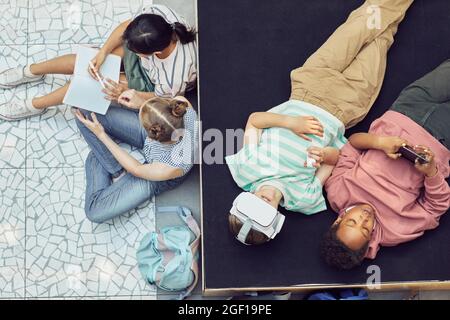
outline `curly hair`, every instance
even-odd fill
[[[322,257],[328,265],[335,267],[342,270],[349,270],[360,265],[364,259],[369,243],[366,243],[361,249],[357,250],[353,250],[349,248],[338,238],[337,233],[339,228],[339,224],[332,226],[323,237],[320,247],[320,252]]]

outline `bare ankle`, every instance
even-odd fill
[[[33,98],[31,101],[31,106],[36,109],[43,109],[46,108],[39,103],[39,98]]]

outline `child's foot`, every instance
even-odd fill
[[[20,67],[8,69],[0,73],[0,88],[9,89],[17,86],[22,84],[39,81],[43,79],[45,75],[33,75],[29,69],[29,66],[24,66],[26,67],[18,66]]]
[[[0,105],[0,119],[8,121],[15,121],[43,114],[47,109],[38,109],[34,108],[32,104],[32,100],[16,100]]]

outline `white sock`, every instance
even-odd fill
[[[27,99],[26,101],[25,99],[25,104],[27,109],[30,111],[34,112],[35,111],[40,109],[35,108],[32,103],[32,99]]]
[[[27,77],[32,78],[36,76],[37,75],[34,75],[31,71],[30,67],[32,66],[30,65],[28,65],[24,67],[24,75]]]

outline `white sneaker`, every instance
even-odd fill
[[[8,69],[0,73],[0,88],[9,89],[17,86],[22,84],[39,81],[43,79],[44,75],[27,76],[24,71],[26,67],[18,66],[20,67]]]
[[[0,119],[8,121],[15,121],[20,120],[31,117],[40,115],[46,112],[47,109],[35,109],[32,105],[32,100],[16,100],[14,101],[8,102],[4,104],[0,105]]]

